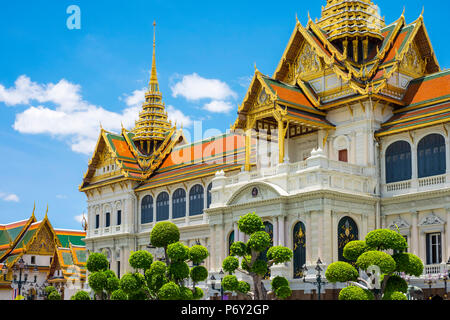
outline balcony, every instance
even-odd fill
[[[87,231],[86,237],[87,239],[91,238],[105,236],[114,235],[126,232],[126,227],[123,225],[113,225],[115,226],[103,227],[105,228],[89,229]]]
[[[441,189],[450,187],[450,178],[448,173],[443,175],[431,176],[429,177],[414,179],[386,184],[383,185],[382,192],[384,197],[390,197],[414,193],[427,191]]]
[[[292,163],[286,163],[267,168],[261,168],[248,172],[244,171],[226,178],[223,172],[216,173],[216,177],[213,181],[213,203],[212,207],[219,207],[224,205],[227,201],[225,193],[233,193],[240,188],[251,182],[264,182],[276,185],[284,190],[287,194],[294,194],[326,189],[346,192],[351,194],[372,195],[376,187],[375,171],[374,167],[361,166],[328,159],[321,149],[311,151],[311,157],[303,161]]]

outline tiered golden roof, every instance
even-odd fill
[[[382,40],[383,38],[380,31],[385,25],[384,21],[380,16],[378,12],[378,6],[374,5],[372,1],[368,0],[328,0],[324,9],[322,6],[322,17],[318,22],[318,26],[327,33],[329,41],[333,41],[338,39],[360,37],[367,37],[376,38]]]
[[[155,151],[160,143],[164,141],[167,135],[172,128],[171,121],[168,120],[168,116],[162,99],[162,95],[159,89],[156,66],[155,51],[156,50],[155,31],[156,23],[154,23],[153,57],[152,64],[151,76],[148,90],[145,95],[145,100],[142,107],[143,110],[139,113],[139,120],[135,122],[135,126],[132,132],[134,135],[133,140],[142,153],[149,155]]]

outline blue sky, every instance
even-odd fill
[[[157,65],[161,91],[173,120],[182,121],[188,132],[195,121],[202,121],[203,129],[227,130],[235,120],[237,107],[242,101],[256,64],[263,73],[272,75],[286,46],[295,25],[295,14],[306,25],[308,10],[313,19],[320,16],[321,6],[326,4],[326,0],[294,1],[164,1],[145,0],[117,1],[90,0],[82,1],[9,1],[2,4],[0,12],[0,116],[0,223],[29,218],[35,200],[38,219],[42,218],[49,204],[49,217],[55,227],[80,229],[80,224],[76,219],[86,208],[85,195],[77,191],[90,157],[89,152],[98,134],[100,119],[107,130],[119,131],[121,121],[129,128],[138,109],[142,90],[148,81],[152,52],[152,22],[157,20]],[[425,5],[425,23],[442,69],[450,66],[447,18],[450,6],[448,1],[377,0],[387,24],[397,19],[406,5],[406,22],[416,20]],[[65,12],[69,5],[78,5],[81,10],[81,30],[69,30],[65,24],[69,15]]]

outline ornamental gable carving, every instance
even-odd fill
[[[411,75],[417,76],[421,76],[423,75],[425,70],[426,64],[422,59],[421,57],[418,49],[414,42],[409,46],[409,47],[401,62],[400,67],[401,69]]]
[[[409,223],[400,217],[399,217],[393,221],[389,226],[390,229],[395,230],[396,230],[398,226],[399,229],[406,229],[410,228],[410,227]]]
[[[445,224],[445,222],[439,217],[433,213],[432,213],[426,217],[422,219],[419,225],[420,226],[441,225]]]
[[[259,185],[257,186],[250,186],[238,192],[238,195],[234,198],[232,197],[229,205],[247,204],[253,202],[268,200],[273,199],[278,199],[280,195],[275,191],[268,187]]]
[[[315,73],[321,70],[321,64],[320,59],[312,47],[308,42],[305,42],[301,51],[297,59],[297,69],[296,67],[297,75],[300,76],[306,74]]]
[[[53,255],[55,248],[54,236],[48,225],[44,225],[39,231],[32,243],[27,251],[28,254],[45,255]]]

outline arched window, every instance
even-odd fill
[[[234,231],[232,231],[229,236],[228,239],[228,255],[230,255],[230,250],[231,246],[234,242]]]
[[[180,188],[175,191],[172,197],[172,207],[173,219],[178,218],[185,217],[186,215],[186,194],[185,190]]]
[[[211,190],[212,188],[212,183],[210,183],[207,188],[207,208],[209,208],[211,204],[212,200]]]
[[[144,224],[153,222],[153,197],[149,195],[147,195],[142,199],[141,206],[141,224]]]
[[[397,141],[389,146],[386,151],[385,159],[386,169],[386,183],[390,183],[408,180],[412,179],[411,153],[411,147],[409,143],[405,141]]]
[[[267,261],[267,253],[269,248],[273,246],[273,224],[269,222],[265,221],[267,222],[264,222],[264,231],[266,232],[270,235],[271,241],[270,246],[260,254],[259,259],[261,259]],[[268,270],[268,272],[264,277],[266,280],[270,278],[270,270]]]
[[[204,189],[202,185],[198,184],[191,188],[189,195],[189,215],[192,216],[199,215],[203,213],[204,205]]]
[[[348,260],[344,258],[343,254],[343,250],[346,244],[352,241],[359,239],[358,228],[355,222],[352,218],[348,217],[344,217],[339,221],[338,228],[338,260],[348,262]]]
[[[421,140],[418,145],[418,177],[420,178],[432,176],[437,175],[445,174],[446,170],[445,140],[443,136],[438,134],[430,134]]]
[[[159,221],[168,220],[169,218],[169,195],[167,192],[163,192],[158,195],[156,202],[156,220]]]
[[[293,270],[294,278],[303,278],[303,266],[306,262],[306,237],[305,233],[306,229],[304,224],[302,222],[298,222],[294,227],[293,234]]]

